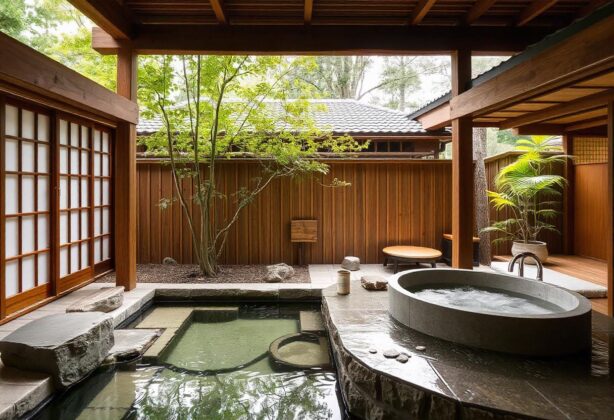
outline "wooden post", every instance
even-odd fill
[[[607,212],[609,221],[608,225],[607,268],[607,292],[608,302],[607,300],[608,314],[614,317],[614,101],[610,100],[608,103],[608,116],[607,118],[608,132],[608,207]]]
[[[452,251],[452,266],[456,268],[473,269],[473,214],[474,204],[472,134],[472,117],[462,117],[452,120],[452,231],[453,238]],[[452,97],[457,96],[465,91],[471,79],[471,52],[467,50],[452,51],[451,59],[452,79]]]
[[[116,284],[130,290],[136,287],[137,217],[136,158],[136,125],[122,121],[118,126],[115,139],[115,218],[114,245],[115,255]],[[131,50],[123,49],[118,52],[117,73],[117,93],[136,102],[137,56]]]
[[[575,170],[572,158],[565,160],[564,175],[567,180],[567,184],[564,195],[563,210],[563,241],[564,253],[570,255],[574,255],[573,243],[574,245],[574,205]],[[573,156],[573,135],[563,135],[563,147],[565,155]]]

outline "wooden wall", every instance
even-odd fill
[[[607,232],[608,228],[607,205],[607,163],[596,163],[594,164],[579,164],[574,166],[575,174],[574,207],[574,254],[603,260],[607,259]]]
[[[485,164],[486,174],[488,182],[488,190],[495,190],[494,180],[500,169],[516,160],[519,155],[519,152],[509,152],[486,159]],[[552,232],[543,232],[539,239],[548,243],[548,249],[550,254],[559,254],[564,252],[563,241],[563,226],[564,224],[563,205],[556,209],[562,212],[553,223],[561,233],[559,234]],[[511,255],[511,242],[492,243],[492,255]],[[496,211],[491,206],[490,217],[490,221],[499,220],[504,220],[510,217],[507,211]],[[564,169],[562,165],[553,169],[553,173],[564,175]],[[491,234],[493,240],[495,236]]]
[[[339,263],[345,255],[354,255],[369,263],[382,262],[381,249],[386,246],[403,243],[440,248],[441,235],[451,229],[451,161],[421,160],[407,161],[365,160],[345,162],[331,162],[329,175],[300,180],[282,179],[276,181],[245,209],[231,231],[221,261],[225,264],[289,263],[296,262],[296,246],[290,243],[290,223],[292,219],[313,218],[318,220],[318,243],[306,245],[306,263]],[[164,257],[171,256],[181,263],[193,262],[190,238],[181,209],[177,203],[165,209],[159,206],[160,199],[174,197],[170,167],[164,163],[141,160],[138,164],[138,262],[143,263],[160,263]],[[227,161],[220,163],[217,179],[220,180],[219,189],[224,192],[233,192],[259,173],[259,163],[251,161]],[[327,187],[335,178],[349,182],[352,186],[341,188]],[[227,216],[234,206],[230,204],[219,204],[218,213]],[[186,192],[191,189],[190,181],[183,181],[183,187]]]

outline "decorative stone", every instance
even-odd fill
[[[267,271],[263,281],[271,283],[281,282],[290,278],[294,275],[294,269],[290,266],[284,263],[279,263],[281,264],[270,265],[266,267]]]
[[[369,353],[374,354],[378,353],[377,352],[377,349],[374,348],[370,348],[368,349]]]
[[[19,328],[0,341],[0,355],[4,365],[21,369],[49,373],[58,387],[67,387],[79,381],[99,366],[113,346],[114,342],[112,318],[100,312],[85,312],[50,315],[33,321]]]
[[[380,276],[366,275],[361,277],[361,286],[367,290],[376,291],[380,291],[387,290],[387,283],[388,283],[386,279]]]
[[[358,257],[350,256],[346,256],[343,260],[341,264],[341,268],[351,271],[356,271],[360,269],[360,260]]]
[[[396,360],[401,363],[407,363],[409,359],[409,356],[403,353],[398,356],[397,356]]]
[[[385,350],[383,354],[385,358],[397,358],[400,354],[397,350],[393,349],[387,349],[389,350]]]
[[[414,348],[418,351],[422,351],[422,352],[426,351],[426,347],[421,345],[417,346]]]
[[[124,288],[122,285],[117,287],[105,287],[82,299],[70,306],[66,308],[66,312],[110,312],[118,308],[123,304]]]
[[[165,257],[162,262],[162,264],[167,265],[176,265],[178,264],[176,260],[170,257]]]
[[[104,361],[104,364],[110,364],[134,359],[142,355],[161,334],[161,330],[155,329],[120,329],[114,331],[114,345]]]

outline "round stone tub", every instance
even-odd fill
[[[508,275],[469,270],[451,269],[423,269],[398,273],[389,282],[389,313],[397,321],[422,333],[464,345],[490,350],[528,356],[558,356],[576,353],[591,349],[591,304],[586,298],[580,295],[543,282]]]

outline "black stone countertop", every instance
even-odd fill
[[[344,349],[363,364],[380,373],[429,392],[456,400],[462,405],[482,407],[523,416],[546,418],[605,418],[614,419],[614,319],[593,311],[592,316],[593,352],[564,358],[528,358],[468,348],[422,334],[396,322],[388,315],[388,292],[366,291],[356,282],[352,282],[352,294],[345,296],[336,295],[336,285],[323,290],[324,313],[336,328]],[[392,348],[412,356],[406,364],[384,357],[382,352]],[[417,351],[415,346],[426,346],[426,352]],[[378,349],[376,354],[369,353],[370,348]]]

